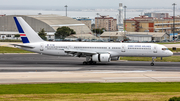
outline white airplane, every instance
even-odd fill
[[[22,17],[14,17],[15,22],[21,37],[23,44],[11,44],[18,48],[29,51],[33,52],[47,55],[64,56],[65,56],[86,57],[86,61],[83,62],[83,64],[96,64],[96,62],[109,62],[112,60],[119,60],[119,57],[123,56],[134,57],[152,57],[152,61],[150,65],[153,66],[154,64],[154,59],[157,57],[165,57],[172,56],[173,54],[168,48],[162,45],[160,45],[152,43],[110,43],[82,42],[50,42],[42,40],[38,35],[25,21]]]

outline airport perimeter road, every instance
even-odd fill
[[[173,55],[180,55],[180,53],[173,53]]]
[[[173,71],[175,72],[180,71],[180,62],[155,62],[155,66],[150,66],[150,62],[134,61],[113,61],[109,63],[99,63],[95,65],[83,65],[82,63],[85,59],[86,58],[68,57],[64,57],[50,56],[35,54],[1,54],[0,57],[0,72],[39,72],[66,71],[80,71],[99,70],[106,70],[125,71]]]
[[[175,48],[180,48],[180,44],[161,44],[167,47],[168,48],[177,47]]]

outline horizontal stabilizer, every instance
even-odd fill
[[[33,49],[34,47],[28,45],[20,44],[9,44],[12,45],[16,47],[17,46],[23,48],[28,48]]]

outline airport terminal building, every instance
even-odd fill
[[[81,37],[82,37],[88,34],[92,34],[91,30],[84,24],[81,22],[71,18],[65,16],[53,15],[1,15],[0,18],[0,40],[7,39],[18,39],[14,36],[17,34],[19,34],[13,18],[14,16],[18,17],[17,16],[23,17],[23,18],[37,33],[42,30],[41,29],[45,28],[44,29],[47,34],[47,38],[50,39],[54,39],[54,33],[55,33],[57,28],[64,26],[67,26],[75,31],[77,35],[81,35]]]

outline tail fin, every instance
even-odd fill
[[[43,42],[43,41],[38,35],[27,23],[22,17],[14,17],[15,22],[21,37],[23,43],[28,43],[39,42]]]

